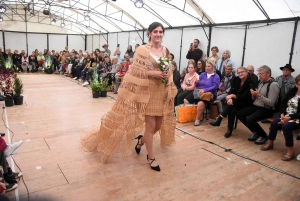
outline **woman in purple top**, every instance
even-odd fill
[[[218,87],[220,83],[220,79],[218,75],[218,74],[215,73],[215,63],[211,61],[207,61],[206,64],[206,71],[202,73],[199,75],[199,79],[195,81],[195,87],[200,90],[199,91],[200,95],[203,93],[207,92],[211,92],[213,95],[215,100],[216,96],[217,98],[217,93]],[[197,104],[197,112],[196,119],[194,125],[199,127],[200,123],[200,117],[203,113],[205,109],[205,104],[202,100],[198,99],[194,99],[193,93],[190,93],[184,100],[184,104],[195,103]]]

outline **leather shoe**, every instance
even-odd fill
[[[267,144],[263,146],[260,148],[260,150],[265,151],[272,149],[273,149],[273,144],[271,145]]]
[[[229,138],[232,134],[232,130],[230,128],[224,135],[225,138]]]
[[[296,140],[300,140],[300,134],[298,134],[298,137],[297,135]]]
[[[255,144],[259,145],[263,145],[264,144],[268,141],[268,137],[267,136],[265,137],[261,137],[255,141]]]
[[[259,134],[258,136],[256,133],[254,134],[250,137],[249,136],[248,141],[254,141],[258,139],[259,138]]]

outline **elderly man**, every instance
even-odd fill
[[[106,44],[105,43],[102,47],[104,48],[104,53],[106,53],[109,57],[111,55],[111,51],[108,49],[108,45]]]
[[[278,84],[280,88],[281,100],[283,100],[287,92],[291,89],[295,87],[295,78],[290,74],[295,71],[290,64],[286,64],[285,66],[281,67],[280,66],[280,70],[282,70],[282,75],[277,77],[276,78],[275,80]]]
[[[248,72],[248,76],[252,79],[255,84],[255,88],[257,88],[259,82],[258,81],[258,76],[254,74],[254,69],[253,65],[248,65],[247,68]]]
[[[257,90],[250,89],[252,97],[254,101],[253,105],[242,109],[237,111],[237,116],[240,121],[252,132],[252,136],[247,139],[250,141],[254,141],[256,144],[261,145],[266,143],[268,139],[266,133],[258,123],[261,120],[272,116],[275,112],[275,106],[279,96],[279,87],[277,82],[273,82],[271,78],[271,70],[268,66],[264,65],[258,69],[258,75],[261,81],[258,86]]]

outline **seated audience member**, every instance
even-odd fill
[[[248,138],[249,141],[253,141],[259,145],[264,144],[268,140],[266,132],[261,127],[258,122],[263,119],[270,117],[272,117],[275,112],[275,106],[279,96],[279,87],[277,83],[272,81],[271,76],[271,70],[268,66],[264,65],[258,69],[258,75],[261,81],[259,84],[257,89],[250,89],[252,97],[254,101],[253,105],[244,108],[237,111],[237,116],[240,121],[252,132],[252,136]],[[269,91],[267,92],[268,87]]]
[[[194,60],[189,60],[188,67],[189,73],[186,74],[183,81],[181,85],[181,87],[178,91],[177,95],[174,100],[174,105],[176,106],[184,103],[184,99],[190,94],[193,94],[193,91],[195,87],[195,84],[194,84],[198,77],[198,75],[195,71],[195,64]]]
[[[228,64],[232,64],[231,65],[233,69],[233,72],[235,72],[235,65],[233,61],[232,61],[230,57],[231,57],[231,52],[228,50],[224,50],[222,56],[223,57],[219,59],[216,66],[216,70],[219,75],[221,75],[220,79],[222,79],[224,77],[225,73],[225,68]]]
[[[135,49],[134,53],[135,53],[136,49],[141,45],[137,44],[135,45]]]
[[[205,53],[204,58],[205,61],[210,60],[210,61],[214,60],[216,64],[220,58],[219,57],[217,54],[219,51],[218,47],[217,46],[213,46],[211,49],[211,51],[212,55],[208,57],[207,56]]]
[[[290,64],[286,64],[284,67],[280,67],[280,71],[281,69],[283,74],[277,77],[276,78],[275,80],[278,84],[280,89],[281,99],[282,100],[284,100],[285,96],[288,92],[291,89],[295,87],[295,78],[290,74],[295,71]]]
[[[222,113],[223,111],[223,105],[222,107],[223,102],[228,94],[229,90],[230,92],[232,80],[236,77],[235,76],[232,72],[233,69],[232,68],[231,64],[228,64],[225,68],[225,74],[223,78],[220,82],[219,88],[218,91],[218,95],[216,99],[217,100],[219,100],[219,102],[217,102],[217,105],[219,113]]]
[[[21,57],[19,53],[18,55],[18,50],[15,50],[13,55],[12,56],[13,63],[15,67],[15,68],[14,70],[18,72],[23,72],[23,68],[21,66]]]
[[[87,66],[88,64],[87,71],[85,71],[86,75],[85,76],[85,81],[83,85],[81,86],[85,86],[84,87],[88,85],[89,85],[93,78],[94,71],[95,71],[97,67],[97,63],[95,61],[94,63],[93,61],[92,66],[91,65],[90,67],[88,63]]]
[[[9,191],[13,190],[18,187],[18,185],[16,179],[22,177],[22,173],[20,172],[17,173],[13,172],[12,171],[7,162],[6,158],[12,154],[16,149],[20,147],[23,142],[22,140],[14,143],[8,144],[7,145],[5,141],[1,136],[0,139],[0,165],[3,169],[3,172],[1,171],[3,179],[6,189],[6,191]]]
[[[24,53],[21,58],[22,66],[23,69],[27,69],[26,70],[28,73],[30,71],[29,67],[29,63],[28,58],[26,53]]]
[[[109,73],[111,74],[112,80],[114,84],[114,94],[117,94],[116,77],[116,73],[118,73],[120,69],[120,64],[118,62],[118,58],[115,56],[112,57],[112,62],[111,71]]]
[[[76,77],[78,76],[77,73],[76,69],[80,67],[77,66],[82,65],[82,63],[84,59],[83,55],[84,54],[80,53],[78,54],[77,54],[73,64],[72,67],[72,75],[74,80],[77,80],[81,77]]]
[[[178,89],[182,88],[181,87],[180,78],[180,74],[178,70],[177,71],[177,66],[175,61],[171,61],[171,66],[172,64],[171,68],[173,73],[173,81],[177,88]]]
[[[121,50],[120,52],[119,47],[117,47],[115,51],[113,56],[116,56],[118,60],[118,63],[121,64],[123,59],[121,55]]]
[[[29,57],[29,63],[31,66],[31,70],[32,68],[31,72],[37,71],[38,62],[37,61],[37,57],[35,56],[35,52],[33,51],[31,55]]]
[[[174,61],[174,56],[171,52],[168,57],[169,61]]]
[[[197,64],[196,72],[199,76],[202,72],[205,72],[205,67],[206,65],[204,61],[203,60],[199,60]]]
[[[202,73],[199,75],[199,79],[197,79],[195,83],[195,87],[199,90],[200,97],[203,93],[210,92],[212,93],[214,100],[217,96],[217,91],[220,83],[220,79],[218,75],[215,73],[214,69],[215,65],[214,61],[207,61],[206,64],[206,72]],[[189,95],[185,97],[184,102],[184,104],[195,103],[197,104],[197,112],[196,119],[194,125],[195,126],[199,126],[200,124],[200,118],[204,111],[206,106],[205,101],[204,101],[200,99],[195,99],[193,93],[190,93]]]
[[[126,60],[128,67],[130,64],[130,55],[126,53],[125,52],[124,59]]]
[[[185,77],[187,73],[187,70],[184,68],[182,71],[181,75],[180,76],[180,82],[182,83],[183,82]]]
[[[39,52],[39,55],[37,57],[38,67],[43,67],[45,60],[45,58],[43,54],[41,53],[43,52]]]
[[[132,46],[130,45],[128,45],[127,50],[125,53],[126,54],[128,54],[130,58],[132,58],[134,54],[133,49],[132,51]],[[125,56],[124,55],[124,57],[125,57]],[[129,59],[128,58],[128,60],[129,60]]]
[[[110,56],[111,52],[108,48],[108,45],[106,44],[105,43],[102,47],[104,48],[104,52],[109,56]]]
[[[52,68],[53,58],[50,51],[48,51],[45,57],[44,68]]]
[[[55,52],[53,56],[53,68],[54,72],[59,69],[58,64],[59,66],[58,58],[59,60],[59,53],[57,52]]]
[[[79,62],[76,68],[75,69],[75,77],[80,78],[79,81],[83,81],[84,79],[84,78],[80,76],[82,76],[82,72],[84,68],[85,68],[88,63],[88,54],[84,53],[83,55],[83,59],[80,61],[79,59],[78,63]]]
[[[300,123],[299,125],[300,115],[300,75],[298,75],[295,80],[296,86],[288,91],[283,101],[281,102],[279,114],[281,114],[276,118],[275,118],[271,124],[270,131],[269,130],[268,140],[267,144],[261,147],[261,150],[265,151],[268,150],[273,149],[274,144],[274,140],[276,140],[278,130],[282,130],[285,140],[285,144],[287,148],[287,153],[283,156],[282,161],[288,161],[292,160],[295,156],[293,146],[294,145],[293,138],[293,130],[300,129]]]
[[[65,65],[66,61],[65,52],[61,52],[58,60],[59,64],[59,71],[62,75],[63,73],[63,66]]]
[[[239,110],[246,107],[251,106],[253,105],[253,101],[251,95],[250,88],[251,90],[250,86],[255,84],[254,83],[253,81],[250,77],[245,67],[239,67],[237,70],[238,77],[233,78],[230,90],[228,93],[229,95],[226,96],[226,104],[224,109],[220,115],[213,121],[209,123],[213,126],[220,126],[222,119],[228,115],[228,129],[224,136],[226,138],[230,137],[232,134],[236,113]]]
[[[102,79],[108,78],[109,80],[108,84],[111,85],[112,85],[112,82],[111,73],[110,73],[112,68],[112,64],[110,60],[110,57],[109,56],[105,56],[104,58],[104,62],[105,72],[102,77],[104,78]]]
[[[255,89],[256,88],[258,87],[258,83],[259,83],[257,75],[254,74],[254,67],[252,65],[248,65],[248,68],[247,66],[249,76],[253,81],[255,85]]]
[[[117,92],[120,85],[123,80],[123,78],[127,72],[128,70],[128,65],[126,60],[124,58],[123,60],[118,73],[117,72],[115,77],[116,81],[116,88]]]

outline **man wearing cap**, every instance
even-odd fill
[[[104,52],[110,57],[111,52],[108,48],[108,45],[106,44],[105,43],[102,47],[106,50]]]
[[[281,69],[283,74],[280,76],[276,77],[275,81],[277,82],[280,88],[281,100],[283,100],[287,92],[291,89],[295,87],[295,78],[290,74],[295,71],[290,64],[286,64],[285,66],[279,68]]]

